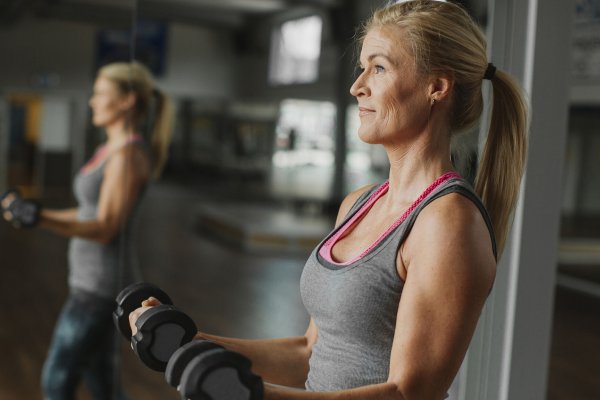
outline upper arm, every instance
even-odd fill
[[[450,194],[434,201],[422,211],[398,256],[398,265],[403,262],[406,273],[406,279],[398,310],[397,321],[390,363],[390,381],[396,383],[400,389],[419,398],[442,398],[457,372],[465,355],[485,301],[494,280],[496,263],[493,253],[488,229],[477,207],[469,200],[458,194]]]
[[[108,161],[105,169],[100,192],[97,216],[98,223],[102,225],[106,235],[106,241],[111,240],[117,233],[130,214],[137,200],[141,189],[148,180],[150,175],[150,167],[148,157],[138,146],[130,145],[124,147],[112,156]]]

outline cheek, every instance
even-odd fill
[[[106,113],[112,113],[116,112],[117,108],[114,102],[112,101],[104,101],[99,103],[97,108],[99,112]]]
[[[403,121],[407,119],[407,109],[406,104],[399,99],[394,97],[390,97],[383,108],[382,119],[384,126],[394,126]]]
[[[410,94],[406,96],[391,97],[385,106],[382,121],[385,127],[389,127],[395,130],[415,129],[419,130],[427,123],[429,116],[429,109],[427,103],[413,95]]]
[[[92,113],[94,121],[98,123],[104,123],[113,119],[118,113],[117,108],[113,102],[99,99],[94,102],[92,109]]]

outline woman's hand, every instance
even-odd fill
[[[161,303],[159,300],[153,297],[149,297],[149,298],[145,300],[141,303],[141,307],[136,309],[129,314],[129,322],[131,331],[133,337],[137,332],[136,322],[142,313],[153,307],[160,305]]]

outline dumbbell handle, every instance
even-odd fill
[[[123,289],[116,298],[116,306],[113,316],[116,327],[127,340],[131,341],[131,347],[142,361],[153,370],[164,371],[169,358],[177,348],[190,341],[197,333],[196,325],[189,316],[174,307],[168,295],[157,286],[143,282],[137,282]],[[155,297],[162,304],[149,308],[142,313],[135,322],[137,331],[133,337],[129,322],[129,314],[141,306],[142,302],[150,297]]]
[[[163,290],[156,286],[145,282],[137,282],[128,286],[121,291],[116,298],[116,307],[113,313],[113,320],[117,329],[123,335],[126,340],[131,340],[132,334],[129,323],[129,314],[141,306],[141,302],[151,297],[155,297],[163,304],[173,304],[172,300]]]
[[[165,305],[163,304],[149,309],[142,313],[135,323],[137,330],[136,334],[131,337],[131,346],[140,359],[149,367],[157,371],[164,371],[171,356],[178,348],[191,341],[197,332],[197,328],[194,322],[188,315],[171,305]]]

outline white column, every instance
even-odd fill
[[[570,41],[574,3],[568,0],[489,0],[489,23],[488,40],[490,61],[517,78],[523,86],[530,104],[531,127],[527,167],[510,237],[499,265],[495,287],[489,298],[462,372],[459,398],[469,400],[518,400],[545,399],[546,395],[558,247],[561,201],[561,186],[567,131],[568,101],[568,81],[570,61]]]

